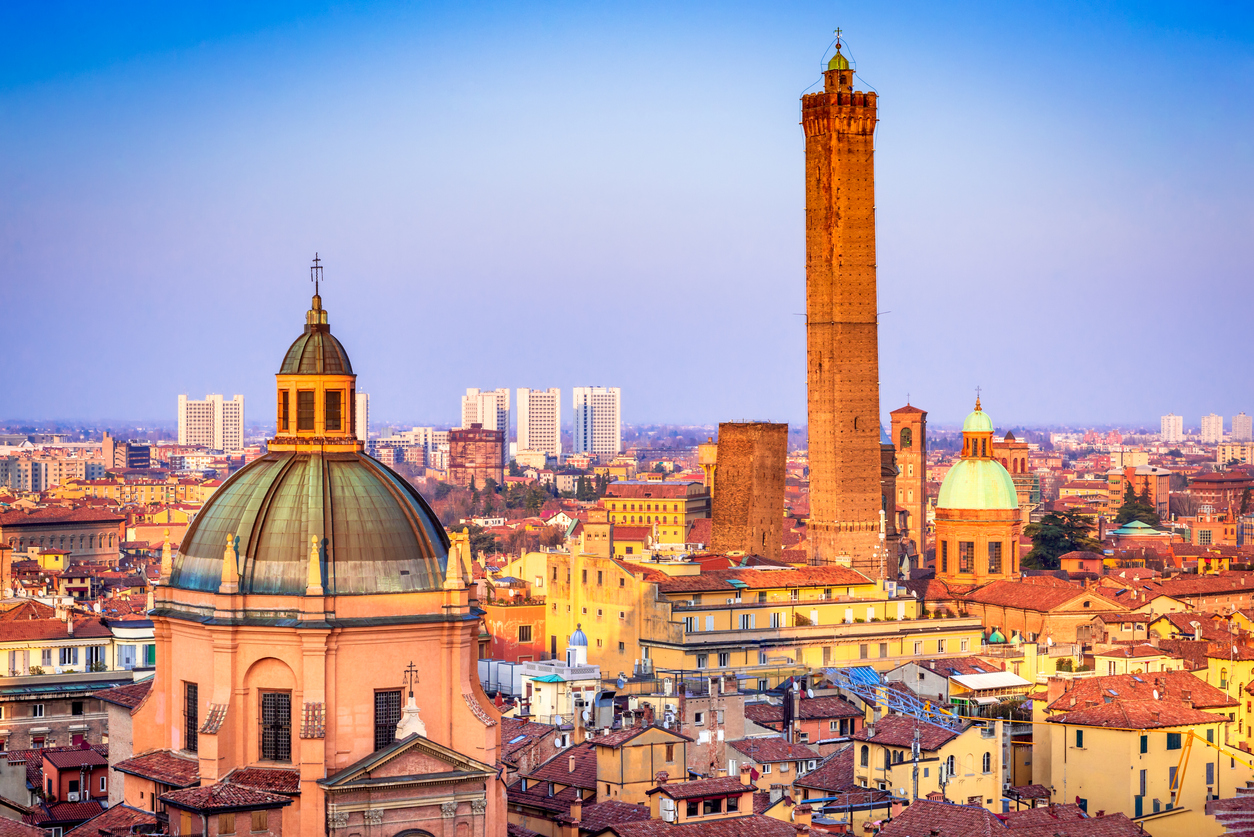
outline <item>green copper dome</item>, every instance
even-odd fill
[[[830,59],[828,66],[828,70],[849,70],[849,63],[846,57],[841,54],[838,47],[838,50],[834,56]]]
[[[996,627],[994,629],[987,639],[990,644],[997,643],[1006,643],[1006,638]]]
[[[963,426],[963,432],[993,432],[994,427],[992,422],[988,415],[981,410],[977,404],[977,408],[966,417]]]
[[[239,538],[240,593],[305,595],[312,539],[325,540],[322,571],[325,595],[393,593],[438,590],[444,582],[450,543],[437,517],[413,487],[385,466],[361,452],[312,453],[279,451],[266,454],[239,470],[210,497],[187,530],[172,566],[171,587],[215,593],[220,585],[228,534]]]
[[[958,460],[949,471],[942,484],[937,501],[937,509],[1000,510],[1018,509],[1018,500],[1014,482],[1005,467],[993,459],[977,458],[964,458]]]

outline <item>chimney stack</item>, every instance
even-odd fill
[[[752,767],[746,764],[741,766],[740,771],[741,783],[747,786],[752,786]]]
[[[568,763],[568,772],[572,773],[575,772],[576,764],[576,759],[574,755],[570,755]]]
[[[655,782],[657,786],[665,785],[669,778],[669,774],[665,771],[658,771],[655,776]]]
[[[570,807],[570,819],[574,824],[578,824],[581,822],[582,812],[582,801],[580,797],[576,796],[571,802]]]

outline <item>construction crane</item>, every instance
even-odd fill
[[[921,699],[912,692],[891,688],[879,681],[877,673],[874,680],[863,674],[862,669],[828,668],[823,671],[829,681],[836,687],[854,694],[864,700],[872,702],[891,712],[916,719],[955,731],[961,730],[964,719],[940,707],[931,701]]]

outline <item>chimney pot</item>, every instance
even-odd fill
[[[569,768],[568,772],[573,773],[575,770],[576,762],[575,755],[570,755],[568,764]]]
[[[655,776],[655,781],[658,786],[666,784],[669,778],[669,774],[665,771],[658,771]]]

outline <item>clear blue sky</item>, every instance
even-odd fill
[[[805,420],[802,139],[797,98],[815,80],[834,26],[843,27],[862,79],[882,94],[877,164],[883,413],[910,399],[940,422],[960,420],[979,385],[996,423],[1154,422],[1161,413],[1254,412],[1250,373],[1254,248],[1254,15],[1243,4],[1058,3],[468,4],[8,4],[0,8],[0,285],[4,316],[0,418],[174,418],[177,393],[243,392],[251,419],[270,417],[273,375],[308,306],[308,260],[319,250],[326,263],[325,305],[380,419],[453,422],[463,387],[621,385],[626,421]]]

